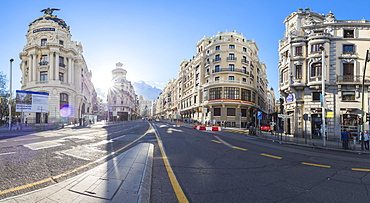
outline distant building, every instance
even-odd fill
[[[81,43],[71,40],[70,28],[64,20],[52,15],[51,11],[30,23],[28,31],[26,36],[27,42],[19,56],[21,60],[20,68],[22,72],[22,90],[49,93],[49,106],[48,113],[26,113],[27,123],[75,122],[90,119],[96,109],[96,93],[93,85],[91,81],[92,73],[88,68],[83,56],[83,49]],[[62,113],[60,109],[64,109]]]
[[[109,88],[107,97],[108,103],[108,121],[124,121],[131,120],[136,117],[137,100],[137,96],[135,93],[134,87],[132,86],[131,82],[126,79],[126,75],[127,71],[122,68],[123,64],[119,62],[120,63],[116,63],[116,68],[112,70],[112,87]]]
[[[138,104],[139,102],[138,109],[138,115],[144,118],[145,117],[152,117],[153,113],[153,101],[147,100],[141,95],[139,97]]]
[[[313,12],[308,9],[300,9],[296,12],[292,13],[284,20],[285,26],[284,38],[279,41],[279,92],[282,98],[284,107],[283,113],[289,116],[284,119],[284,132],[299,136],[303,136],[306,122],[308,134],[314,137],[322,137],[322,111],[324,107],[327,113],[325,117],[327,139],[340,140],[341,129],[348,128],[354,136],[357,136],[361,126],[357,119],[362,117],[362,82],[365,81],[364,92],[364,113],[368,113],[369,100],[370,72],[368,67],[364,78],[363,76],[366,59],[366,53],[370,46],[370,22],[364,19],[358,20],[337,20],[332,12],[325,15]],[[322,85],[324,81],[324,99],[322,99]],[[308,115],[309,119],[305,121],[304,114]],[[365,129],[370,125],[366,124]]]

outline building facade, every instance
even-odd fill
[[[370,83],[369,70],[364,71],[366,60],[366,53],[370,46],[370,22],[365,20],[337,20],[332,12],[324,15],[313,12],[309,8],[300,10],[289,15],[284,21],[286,28],[284,38],[279,41],[279,91],[284,103],[284,114],[288,116],[284,121],[284,131],[298,136],[303,136],[305,124],[307,124],[307,133],[315,137],[321,137],[325,135],[327,139],[339,139],[341,129],[348,128],[356,136],[360,130],[360,124],[358,119],[362,116],[362,103],[365,107],[364,113],[368,112],[369,100],[368,87]],[[364,96],[362,98],[362,84],[364,80]],[[323,118],[323,109],[326,116]],[[367,124],[364,129],[369,129]],[[321,133],[326,130],[326,134]],[[325,129],[323,124],[325,120]]]
[[[22,90],[49,93],[49,106],[48,113],[26,113],[27,123],[76,122],[83,121],[83,119],[93,114],[94,105],[96,102],[96,93],[93,85],[91,81],[92,73],[87,66],[83,56],[83,49],[81,44],[71,39],[70,28],[65,21],[53,15],[53,9],[44,9],[45,15],[31,22],[26,36],[27,42],[19,56],[21,60],[20,67],[22,74]]]
[[[133,85],[126,78],[127,71],[123,68],[123,64],[119,62],[120,63],[116,63],[116,68],[112,70],[112,86],[108,91],[107,99],[108,101],[108,121],[124,121],[131,120],[136,118],[137,96],[134,89]]]
[[[198,122],[204,124],[216,125],[215,124],[233,127],[245,127],[248,125],[255,124],[258,111],[262,112],[264,116],[261,122],[268,122],[266,118],[267,110],[267,90],[268,82],[266,76],[266,68],[265,64],[259,61],[257,44],[252,40],[248,40],[241,34],[234,31],[229,32],[225,31],[211,37],[205,37],[198,42],[196,46],[196,55],[190,60],[185,60],[181,62],[178,78],[170,81],[169,82],[156,102],[156,114],[168,119],[181,119],[186,122]]]
[[[138,108],[138,115],[143,118],[148,117],[152,117],[153,115],[153,101],[147,100],[141,95],[140,94],[138,101],[138,105],[139,103],[137,110]]]

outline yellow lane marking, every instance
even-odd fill
[[[97,163],[102,160],[117,153],[131,145],[136,142],[147,134],[149,130],[141,136],[130,143],[113,152],[102,157],[94,161],[82,166],[77,168],[58,175],[39,181],[25,185],[1,191],[0,190],[0,195],[2,195],[17,191],[29,188],[35,186],[43,184],[48,182],[68,175],[78,171],[82,169],[86,168],[95,163]]]
[[[177,180],[176,176],[173,171],[170,164],[165,152],[162,142],[156,130],[155,129],[155,134],[157,139],[158,145],[162,155],[162,158],[164,162],[166,170],[173,188],[177,198],[180,203],[187,203],[189,202],[180,185],[178,181]]]
[[[326,168],[330,168],[332,166],[324,165],[310,163],[302,162],[301,164],[313,166],[322,167]]]
[[[239,148],[241,147],[232,146],[232,148],[239,149],[240,150],[247,151],[249,149]]]
[[[365,169],[357,168],[353,168],[350,170],[357,171],[366,171],[366,172],[370,171],[370,169]]]
[[[215,140],[210,140],[217,143],[222,143],[222,142]]]
[[[282,159],[282,157],[271,155],[263,153],[260,154],[260,155],[273,158],[278,159]]]

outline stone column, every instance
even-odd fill
[[[67,72],[68,76],[67,74],[68,78],[68,83],[71,84],[72,84],[72,69],[71,71],[72,67],[72,58],[67,58],[68,62],[68,74]]]
[[[74,78],[75,75],[74,64],[74,60],[75,59],[71,58],[71,84],[75,84],[75,76]]]
[[[32,60],[32,56],[27,56],[28,58],[28,82],[31,82],[32,74],[31,70],[32,71],[33,70],[32,67],[32,62],[33,64]]]
[[[53,80],[55,79],[54,74],[54,54],[55,53],[51,52],[49,54],[50,61],[49,62],[49,71],[50,69],[49,74],[50,72],[49,80]]]
[[[23,56],[22,59],[21,65],[22,75],[22,86],[25,85],[25,71],[26,73],[25,66],[25,61],[23,60]]]
[[[32,68],[32,81],[37,81],[36,72],[37,74],[37,63],[36,54],[32,54],[32,65],[33,63]]]
[[[55,70],[56,74],[55,72],[56,77],[56,80],[60,81],[59,80],[59,53],[56,52],[55,55]]]

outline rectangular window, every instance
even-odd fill
[[[321,92],[313,92],[312,95],[312,101],[320,101],[320,96],[321,98],[320,94],[321,96]]]
[[[235,49],[235,45],[229,45],[229,49]]]
[[[247,115],[247,109],[241,109],[242,117],[246,117]]]
[[[234,108],[227,108],[227,116],[235,116],[236,114],[236,109]]]
[[[346,82],[353,82],[354,80],[354,63],[343,63],[343,81]]]
[[[40,81],[47,81],[48,79],[48,75],[47,71],[41,71],[40,74]]]
[[[303,46],[299,46],[295,48],[295,56],[303,56],[302,47]]]
[[[256,100],[256,93],[254,92],[252,92],[252,97],[251,102],[254,102],[255,104]]]
[[[221,79],[219,77],[215,77],[215,81],[219,81]]]
[[[61,67],[65,67],[66,66],[64,62],[64,57],[59,57],[59,66]]]
[[[221,108],[214,108],[214,116],[221,116]]]
[[[229,76],[228,79],[230,81],[234,81],[235,77],[233,76]]]
[[[46,46],[47,42],[47,39],[41,39],[41,46]]]
[[[217,65],[215,67],[215,72],[220,72],[220,67],[221,66]]]
[[[353,91],[342,91],[342,101],[354,101],[355,99],[355,92]]]
[[[216,46],[215,49],[216,50],[220,50],[220,46]]]
[[[247,52],[247,50],[244,46],[242,50],[244,51],[242,52]]]
[[[210,100],[215,99],[221,99],[222,88],[220,87],[218,88],[211,88],[210,90],[210,94],[209,92],[210,96]]]
[[[223,98],[230,99],[239,99],[239,88],[231,87],[224,87],[224,89],[225,97]]]
[[[247,82],[247,79],[246,78],[242,78],[242,82],[245,83]]]
[[[343,45],[343,54],[353,54],[354,52],[354,45]]]
[[[59,73],[59,80],[62,82],[64,82],[64,73],[60,72]]]
[[[63,40],[59,40],[59,44],[62,45],[64,45],[64,41]]]
[[[251,101],[251,91],[247,89],[241,89],[241,100],[250,101]]]
[[[215,61],[220,61],[221,60],[220,55],[215,55]]]
[[[247,68],[243,66],[242,69],[242,73],[246,74],[247,70],[246,72]]]
[[[321,46],[322,48],[323,44],[312,44],[311,47],[311,52],[314,53],[322,51],[320,49]]]
[[[296,65],[296,79],[302,79],[302,65]]]
[[[231,60],[232,61],[236,60],[235,55],[233,54],[229,54],[229,56],[227,60]]]
[[[235,71],[235,65],[233,64],[229,64],[229,71]]]
[[[316,77],[321,76],[322,69],[321,67],[321,63],[314,63],[313,65],[312,63],[311,70],[311,77]]]
[[[344,38],[354,38],[354,30],[344,30]]]
[[[40,66],[47,65],[48,65],[48,56],[46,55],[42,55],[40,59],[40,64],[39,62]]]

